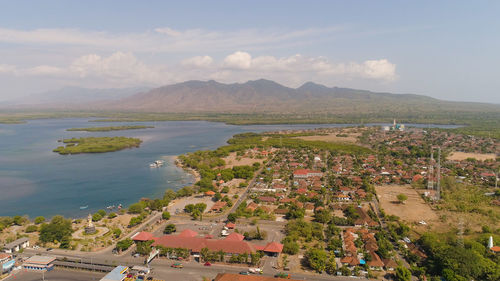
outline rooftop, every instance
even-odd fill
[[[57,258],[50,256],[33,256],[24,261],[25,264],[32,264],[43,265],[47,265],[54,261]]]

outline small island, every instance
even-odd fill
[[[67,146],[60,146],[53,150],[53,152],[56,152],[62,155],[70,154],[91,153],[100,153],[117,151],[122,150],[127,148],[138,147],[142,142],[142,140],[136,138],[120,137],[86,137],[84,138],[73,138],[69,139],[59,140],[59,142],[63,142]]]
[[[68,131],[78,131],[97,132],[118,131],[123,130],[130,130],[141,129],[154,128],[154,126],[136,125],[127,125],[123,126],[116,126],[98,127],[78,128],[72,128],[65,130]]]

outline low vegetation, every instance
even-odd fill
[[[61,141],[67,146],[60,146],[52,151],[64,155],[69,154],[92,153],[100,153],[117,151],[122,150],[128,148],[138,147],[142,142],[141,140],[136,138],[120,137],[88,137],[84,138],[77,138],[65,139]]]
[[[97,132],[118,131],[123,130],[132,130],[139,129],[154,128],[154,126],[136,125],[130,125],[126,126],[116,126],[98,127],[78,128],[72,128],[65,130],[68,131],[78,131]]]

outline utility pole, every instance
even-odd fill
[[[440,186],[441,168],[441,149],[442,148],[438,147],[438,152],[437,169],[437,180],[436,195],[436,199],[439,200],[440,200],[441,196],[440,193],[441,189]]]
[[[431,145],[430,152],[431,156],[429,164],[428,173],[429,173],[428,178],[428,182],[427,189],[434,189],[434,184],[433,180],[434,174],[433,176],[434,171],[433,170],[434,164],[434,160],[433,156],[434,152],[433,148]]]

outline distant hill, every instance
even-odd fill
[[[34,94],[3,102],[1,104],[20,107],[31,107],[70,108],[79,107],[83,104],[87,104],[95,102],[106,101],[115,101],[141,92],[150,90],[150,88],[141,87],[125,88],[96,89],[77,87],[64,87],[60,89]]]
[[[293,113],[319,114],[325,113],[344,114],[395,113],[410,115],[431,112],[500,112],[500,105],[481,103],[443,101],[423,95],[380,93],[363,90],[333,87],[332,88],[311,82],[306,83],[297,89],[287,87],[269,80],[263,79],[244,83],[225,84],[214,81],[189,81],[157,88],[121,99],[99,104],[99,109],[105,110],[145,112],[176,113],[259,113],[275,114]]]

